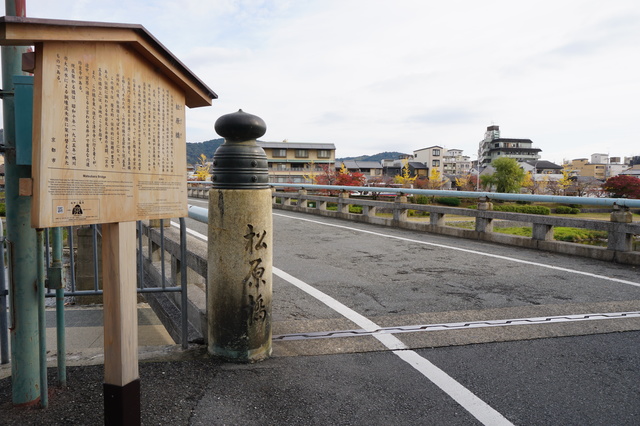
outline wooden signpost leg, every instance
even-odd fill
[[[105,364],[104,395],[105,425],[140,425],[140,383],[138,369],[137,300],[136,289],[136,233],[135,222],[102,224],[102,245],[104,324],[104,346]]]

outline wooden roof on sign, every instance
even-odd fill
[[[0,18],[0,45],[11,46],[27,46],[49,41],[106,42],[122,43],[130,46],[171,80],[184,90],[187,107],[192,108],[211,105],[211,100],[219,97],[141,25],[135,24],[110,23],[58,20],[6,16]]]

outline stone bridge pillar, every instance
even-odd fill
[[[272,192],[268,183],[268,162],[263,149],[255,141],[266,132],[266,124],[261,118],[241,111],[220,117],[215,124],[215,131],[226,140],[217,150],[213,158],[212,188],[209,193],[209,228],[207,305],[208,311],[208,350],[210,354],[234,361],[249,362],[263,360],[271,354],[272,256]]]

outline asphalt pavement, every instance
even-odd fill
[[[143,424],[228,425],[232,424],[361,425],[472,425],[477,424],[562,425],[640,425],[640,352],[636,350],[640,339],[640,282],[636,268],[490,244],[274,211],[275,236],[274,247],[273,357],[257,364],[232,364],[209,358],[201,345],[182,352],[176,345],[142,344],[140,369]],[[9,377],[0,379],[0,424],[100,424],[103,418],[102,373],[98,348],[92,348],[71,362],[66,389],[57,389],[55,368],[50,369],[50,392],[48,409],[12,407]],[[144,325],[155,331],[153,316],[145,315]]]

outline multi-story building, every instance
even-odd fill
[[[311,143],[277,142],[268,142],[258,141],[258,145],[262,147],[267,155],[269,172],[269,178],[270,182],[279,183],[305,183],[310,177],[324,172],[324,167],[329,170],[333,170],[335,166],[335,145],[330,143]]]
[[[589,177],[604,181],[606,178],[607,165],[603,163],[590,163],[587,158],[578,158],[580,159],[575,159],[564,165],[564,169],[568,172],[569,176],[576,176]]]
[[[414,151],[414,155],[413,157],[416,162],[420,162],[424,164],[429,170],[431,173],[431,170],[436,169],[442,175],[444,172],[444,157],[447,151],[441,146],[431,146],[429,147],[420,149]]]
[[[443,158],[443,173],[447,175],[465,175],[470,173],[472,167],[472,163],[469,156],[464,156],[462,150],[456,149],[448,149]]]
[[[506,157],[513,158],[520,162],[533,160],[534,161],[540,158],[541,149],[532,147],[533,143],[530,139],[501,138],[499,126],[493,125],[488,127],[484,138],[480,143],[479,156],[480,166],[487,166],[494,160],[501,157]]]
[[[601,180],[605,180],[611,177],[617,176],[625,171],[629,168],[628,165],[620,163],[620,157],[611,157],[607,154],[595,153],[591,155],[591,162],[584,158],[575,159],[564,165],[565,170],[567,170],[571,176],[578,176],[589,177]]]

